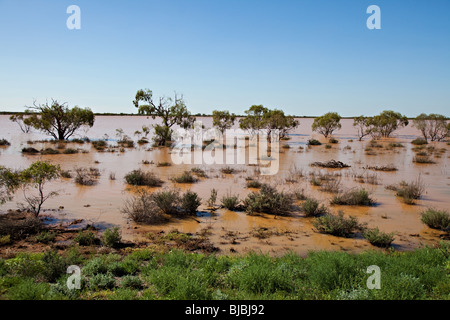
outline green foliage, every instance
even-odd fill
[[[413,120],[413,124],[417,129],[421,131],[423,137],[426,142],[430,139],[432,141],[441,141],[445,139],[448,135],[449,131],[447,121],[447,117],[439,114],[428,114],[422,113]]]
[[[400,113],[389,110],[385,110],[378,115],[372,118],[371,123],[373,127],[372,131],[376,132],[378,136],[379,135],[383,137],[389,137],[393,132],[399,128],[407,126],[409,122],[406,116],[400,114]]]
[[[185,183],[190,184],[194,183],[198,181],[197,178],[194,177],[190,171],[185,171],[179,176],[173,177],[171,180],[177,183],[183,184]]]
[[[36,161],[30,165],[30,167],[24,170],[20,174],[20,182],[23,186],[24,190],[31,188],[37,189],[39,195],[35,196],[25,193],[25,199],[29,206],[29,208],[37,217],[39,214],[42,206],[44,202],[48,199],[57,195],[57,193],[53,192],[46,194],[44,192],[44,187],[46,183],[59,177],[61,172],[60,165],[54,165],[46,161]]]
[[[236,115],[232,112],[231,115],[229,111],[221,111],[215,110],[212,112],[213,126],[217,128],[221,131],[222,134],[233,126],[236,119]]]
[[[372,117],[358,116],[360,117],[355,117],[354,120],[353,126],[357,128],[359,141],[363,141],[361,140],[366,136],[370,134],[374,134],[375,132],[374,124],[373,119]]]
[[[19,172],[0,166],[0,205],[12,199],[13,194],[17,189],[20,185],[21,181]]]
[[[42,243],[47,244],[54,241],[56,236],[56,233],[51,231],[45,230],[41,232],[36,236],[36,241]]]
[[[102,241],[107,247],[109,247],[113,248],[118,246],[121,242],[122,238],[119,229],[120,231],[119,227],[113,227],[115,228],[106,229],[103,234]]]
[[[396,185],[392,185],[386,186],[387,189],[395,191],[397,196],[402,198],[403,202],[407,204],[414,204],[416,200],[420,198],[425,191],[425,185],[420,177],[415,181],[407,182],[403,181]]]
[[[113,289],[116,285],[116,281],[112,275],[108,274],[97,274],[95,275],[89,279],[89,288],[92,289]]]
[[[184,128],[190,128],[195,121],[195,117],[192,117],[185,104],[183,97],[178,97],[176,93],[174,99],[168,98],[160,98],[158,103],[153,102],[153,94],[151,90],[147,89],[137,91],[135,99],[133,103],[138,110],[138,114],[145,114],[150,116],[154,119],[157,117],[161,118],[163,125],[155,125],[155,141],[159,146],[164,146],[166,142],[171,140],[172,132],[171,127],[176,124]]]
[[[164,190],[157,192],[153,193],[153,198],[158,208],[164,212],[165,213],[170,215],[175,214],[178,212],[178,207],[180,200],[180,195],[178,190],[174,189],[170,189],[168,190]]]
[[[127,276],[122,277],[120,283],[121,287],[125,288],[134,289],[141,289],[143,285],[143,284],[139,277],[130,275],[125,275]]]
[[[345,237],[349,237],[356,231],[362,229],[355,217],[351,216],[349,218],[345,218],[343,213],[339,211],[338,215],[327,214],[323,216],[316,218],[313,225],[318,232],[329,234],[336,236]]]
[[[331,204],[338,205],[361,205],[370,206],[374,204],[374,201],[370,198],[369,194],[367,190],[360,188],[362,189],[352,189],[337,195],[331,200]]]
[[[330,135],[336,130],[340,129],[342,126],[340,123],[341,117],[340,115],[334,112],[329,112],[322,116],[315,119],[312,125],[312,130],[324,135],[325,139],[326,138]]]
[[[8,235],[0,236],[0,247],[11,243],[11,237],[8,233]]]
[[[140,186],[159,187],[163,184],[163,181],[156,176],[157,175],[152,172],[145,172],[139,169],[138,170],[134,170],[131,172],[125,175],[125,180],[128,184],[136,186]]]
[[[372,245],[379,247],[388,248],[394,240],[395,239],[394,234],[395,233],[387,233],[381,232],[378,228],[374,228],[372,229],[366,229],[363,233],[364,238],[368,240]]]
[[[328,209],[323,205],[319,205],[319,202],[316,200],[308,197],[302,205],[303,212],[304,212],[307,217],[313,216],[317,216],[322,215],[328,213]]]
[[[68,139],[79,129],[84,126],[92,127],[95,119],[94,113],[89,108],[83,109],[76,106],[70,109],[65,103],[61,104],[56,100],[52,100],[52,103],[38,104],[34,103],[34,106],[29,109],[30,114],[27,118],[23,120],[24,124],[30,126],[51,136],[57,140],[64,140]]]
[[[421,219],[423,223],[424,223],[431,228],[441,230],[449,230],[450,228],[450,213],[446,210],[437,210],[430,208],[422,212],[422,216]]]
[[[76,237],[73,240],[81,246],[91,246],[99,243],[99,239],[96,236],[92,231],[80,231]]]
[[[193,192],[189,190],[181,197],[181,208],[185,214],[190,215],[195,215],[199,206],[201,205],[201,199],[196,192]]]
[[[221,202],[222,206],[227,209],[231,211],[235,210],[238,208],[240,200],[238,195],[232,195],[231,192],[229,192],[224,196],[222,197]]]
[[[278,215],[285,215],[291,212],[294,201],[294,195],[283,192],[278,192],[275,188],[268,185],[264,184],[259,192],[254,192],[250,193],[244,201],[244,205],[245,209],[248,214],[259,213],[266,213]]]
[[[319,141],[315,139],[309,139],[307,144],[309,145],[307,146],[314,146],[321,145],[323,144]]]
[[[251,188],[258,189],[262,187],[263,185],[263,183],[257,180],[248,180],[246,184],[247,188]]]

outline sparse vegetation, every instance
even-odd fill
[[[390,185],[386,186],[386,189],[396,191],[397,196],[402,198],[403,202],[407,204],[414,204],[416,200],[420,198],[425,191],[425,186],[423,181],[420,177],[415,181],[411,181],[413,182],[408,183],[404,181],[401,182],[397,185]]]

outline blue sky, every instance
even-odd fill
[[[136,113],[132,101],[137,89],[151,88],[155,95],[173,95],[174,91],[184,95],[188,108],[194,113],[208,113],[215,109],[226,109],[240,114],[253,104],[262,104],[271,108],[281,108],[290,114],[312,116],[335,110],[344,116],[371,115],[390,108],[412,117],[424,111],[450,115],[450,0],[421,1],[337,0],[180,0],[136,1],[28,0],[0,0],[0,110],[21,111],[35,99],[40,102],[53,98],[99,112]],[[368,30],[366,8],[373,3],[381,8],[381,30]],[[77,4],[81,10],[81,30],[68,30],[66,8]]]

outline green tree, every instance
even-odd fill
[[[318,132],[323,135],[326,138],[331,135],[336,130],[340,129],[341,128],[340,119],[341,121],[341,116],[337,113],[333,112],[329,112],[322,116],[315,119],[312,125],[312,130]]]
[[[25,120],[29,117],[29,113],[27,112],[23,113],[22,113],[11,115],[9,119],[13,122],[17,123],[23,133],[28,133],[31,131],[31,127],[30,125],[25,123]]]
[[[51,136],[57,140],[67,140],[79,129],[84,126],[92,127],[95,119],[94,113],[88,108],[83,109],[76,106],[72,108],[68,108],[67,103],[60,104],[57,100],[52,100],[52,103],[39,104],[33,103],[34,106],[28,108],[27,112],[31,112],[29,117],[23,120],[25,124],[30,126]]]
[[[263,118],[266,113],[270,110],[261,105],[252,105],[249,109],[245,111],[246,117],[240,119],[239,124],[240,128],[244,130],[249,130],[252,135],[257,134],[260,130],[264,129],[265,125]]]
[[[374,132],[378,133],[378,135],[384,137],[388,137],[396,130],[401,127],[408,126],[409,122],[406,116],[400,114],[400,113],[389,110],[386,110],[379,114],[381,115],[374,116],[372,121],[374,129],[373,127]]]
[[[154,103],[152,91],[148,89],[142,90],[143,89],[137,91],[134,102],[133,103],[138,110],[138,114],[145,114],[150,116],[154,119],[158,116],[162,121],[162,125],[155,125],[155,143],[162,146],[166,144],[167,141],[171,141],[173,131],[172,127],[176,124],[183,128],[191,128],[195,120],[195,119],[188,110],[182,97],[178,97],[176,93],[174,99],[164,97],[160,97],[158,103]]]
[[[213,122],[213,126],[218,128],[221,132],[222,134],[233,126],[235,122],[236,116],[233,112],[231,115],[229,111],[222,111],[214,110],[212,114]]]
[[[20,185],[20,173],[18,172],[2,166],[0,166],[0,204],[4,204],[7,201],[11,200],[13,194]]]
[[[29,206],[29,209],[33,212],[36,217],[39,215],[42,205],[47,199],[57,195],[57,192],[44,193],[44,187],[46,183],[59,177],[61,172],[59,165],[53,165],[46,161],[36,161],[27,168],[20,173],[20,179],[24,194],[24,197]],[[27,193],[30,188],[36,189],[38,194],[36,195]]]
[[[282,110],[273,109],[275,110],[268,110],[263,116],[263,120],[264,126],[267,131],[268,137],[270,137],[272,133],[276,130],[278,130],[278,140],[287,136],[288,132],[296,128],[300,123],[292,116],[286,116]]]
[[[437,114],[428,114],[422,113],[413,120],[413,125],[419,130],[420,130],[423,136],[427,142],[429,138],[432,141],[441,141],[447,137],[449,129],[448,128],[447,119],[445,116]]]
[[[359,116],[360,117],[355,117],[354,120],[353,126],[357,128],[359,141],[362,141],[363,138],[368,135],[372,134],[374,130],[373,123],[373,118],[371,117]]]

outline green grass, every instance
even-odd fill
[[[450,245],[448,241],[435,248],[425,247],[411,252],[369,251],[358,254],[350,254],[346,252],[328,251],[310,252],[305,259],[294,253],[290,253],[277,257],[253,253],[235,256],[209,255],[179,251],[161,252],[144,249],[136,249],[122,255],[114,254],[100,254],[89,258],[81,263],[82,271],[81,290],[69,290],[64,286],[68,275],[64,272],[56,274],[57,278],[50,281],[42,277],[42,268],[36,268],[36,265],[44,265],[42,254],[22,254],[18,257],[0,260],[0,299],[30,300],[73,299],[114,299],[118,300],[139,299],[211,300],[216,299],[242,300],[263,299],[283,300],[287,299],[302,300],[354,299],[381,300],[437,299],[448,300],[450,296],[450,280],[448,276],[450,263]],[[377,265],[381,271],[381,289],[368,290],[366,283],[371,274],[367,272],[367,267]],[[17,273],[17,266],[30,271],[25,275]]]

